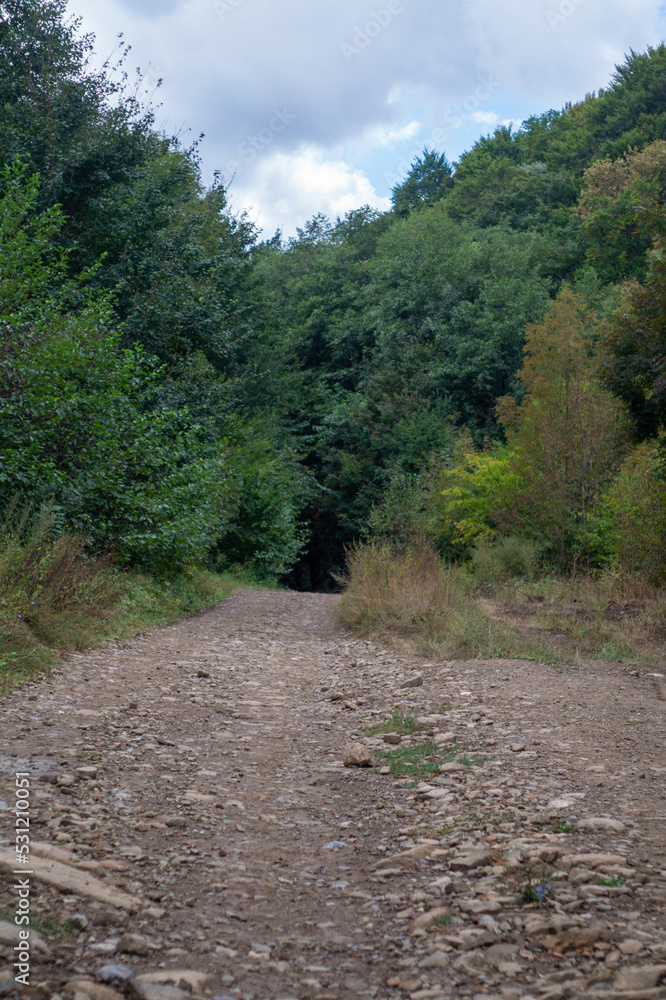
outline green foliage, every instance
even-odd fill
[[[440,549],[450,558],[463,559],[470,553],[472,547],[495,537],[497,523],[502,513],[511,507],[514,496],[522,493],[524,484],[519,472],[515,470],[512,454],[501,448],[496,448],[491,452],[466,452],[455,465],[443,470],[441,480],[441,498],[436,503],[436,515]]]
[[[118,561],[164,575],[191,565],[248,566],[257,578],[283,576],[302,587],[331,587],[344,566],[348,546],[368,534],[404,548],[424,538],[450,558],[474,558],[494,580],[513,573],[535,545],[561,567],[622,565],[611,488],[623,454],[620,411],[598,384],[595,346],[602,323],[609,324],[602,367],[605,386],[627,405],[638,436],[658,435],[663,427],[663,233],[666,47],[630,54],[607,88],[563,109],[528,119],[519,130],[502,126],[465,153],[453,170],[443,154],[425,148],[393,195],[393,211],[381,213],[364,206],[333,222],[318,213],[287,242],[279,235],[259,245],[249,219],[232,215],[223,185],[203,186],[197,149],[157,132],[140,76],[132,87],[123,70],[127,50],[119,45],[115,66],[90,71],[92,42],[66,14],[65,0],[6,0],[0,32],[0,502],[52,503],[57,527],[77,525],[91,551],[113,552]],[[497,648],[505,639],[484,640],[485,622],[456,604],[446,627],[467,648]],[[622,310],[611,318],[625,277],[641,280],[626,286]]]
[[[662,449],[659,443],[650,442],[639,445],[625,458],[616,479],[603,497],[597,513],[588,528],[590,546],[595,547],[601,559],[621,577],[627,578],[644,579],[654,585],[662,585],[666,577],[666,485],[663,474]]]
[[[73,525],[87,534],[95,548],[114,552],[119,559],[166,573],[199,560],[221,522],[225,464],[220,446],[209,447],[187,410],[156,408],[156,386],[161,374],[138,349],[120,350],[119,335],[109,330],[110,306],[106,298],[88,293],[83,286],[68,282],[57,288],[63,269],[64,255],[50,253],[50,239],[63,218],[51,210],[31,221],[37,189],[34,177],[24,183],[20,172],[12,172],[0,203],[0,256],[13,280],[0,304],[2,351],[0,358],[0,503],[17,498],[20,505],[55,501],[60,525]],[[69,311],[67,299],[77,289],[83,302],[78,312]],[[16,263],[20,257],[27,263],[22,272]]]
[[[405,181],[393,188],[392,197],[393,209],[398,216],[405,216],[418,208],[430,207],[442,198],[453,184],[452,169],[445,156],[425,147],[421,156],[415,158]]]
[[[539,563],[538,548],[534,542],[519,536],[499,536],[494,542],[483,537],[475,546],[472,552],[471,563],[475,581],[480,585],[492,592],[512,580],[530,580],[535,577]]]
[[[213,565],[220,570],[238,565],[253,571],[259,579],[274,578],[286,573],[305,547],[307,536],[305,526],[299,522],[299,512],[312,489],[309,479],[301,472],[295,455],[264,428],[259,428],[258,423],[243,429],[243,436],[234,449],[234,461],[229,473],[228,492],[234,506],[223,532],[218,535],[211,558]]]
[[[633,279],[626,284],[623,303],[608,331],[604,344],[605,353],[603,358],[602,377],[605,386],[623,401],[629,411],[635,435],[640,441],[656,435],[666,427],[666,383],[663,377],[663,360],[666,344],[666,217],[663,207],[653,217],[654,248],[648,259],[648,273],[644,285]]]
[[[80,20],[66,18],[66,0],[4,0],[0,28],[0,147],[5,165],[19,158],[43,177],[39,206],[41,210],[59,203],[68,216],[90,212],[109,187],[128,180],[137,164],[145,159],[154,117],[140,106],[135,91],[127,87],[122,76],[114,80],[104,71],[93,73],[87,67],[93,44],[92,36],[79,34]]]
[[[405,715],[397,709],[387,719],[370,727],[366,730],[366,734],[370,736],[380,734],[389,733],[410,734],[414,731],[419,728],[416,724],[417,715]]]
[[[519,377],[524,393],[520,404],[511,398],[501,400],[497,410],[512,451],[511,465],[523,483],[506,510],[495,515],[496,523],[519,529],[544,542],[562,570],[590,557],[585,541],[587,526],[601,495],[615,476],[626,444],[620,405],[598,384],[596,376],[596,318],[577,295],[565,288],[553,302],[542,321],[527,328],[524,367]]]
[[[443,763],[449,762],[455,758],[455,751],[448,754],[430,740],[413,743],[405,744],[388,751],[378,751],[375,755],[378,762],[383,763],[390,768],[391,774],[397,777],[407,778],[413,783],[435,777],[441,773],[440,768]]]

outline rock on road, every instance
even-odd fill
[[[354,639],[339,626],[337,596],[243,590],[217,608],[190,619],[68,659],[48,680],[26,686],[0,702],[0,996],[74,997],[78,1000],[187,1000],[197,996],[230,1000],[325,1000],[459,997],[494,998],[666,998],[666,703],[657,697],[647,669],[595,662],[572,668],[517,661],[425,661]],[[30,775],[30,986],[15,983],[15,773]],[[388,773],[386,753],[407,761],[426,744],[434,762],[439,747],[449,763],[416,783]],[[418,720],[414,733],[367,736],[368,729],[394,711]]]

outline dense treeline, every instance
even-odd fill
[[[58,527],[77,526],[94,550],[163,575],[192,564],[241,565],[300,587],[332,587],[351,542],[375,534],[401,539],[425,533],[447,558],[468,558],[478,547],[521,536],[552,566],[601,568],[632,558],[632,570],[660,576],[661,548],[666,295],[663,247],[666,174],[666,47],[630,54],[606,88],[576,104],[529,119],[517,130],[501,127],[451,165],[444,155],[426,149],[393,194],[393,210],[382,214],[365,207],[333,222],[318,214],[286,242],[280,234],[262,243],[245,217],[232,215],[223,185],[202,185],[197,149],[161,134],[121,65],[93,71],[88,64],[92,42],[65,18],[65,0],[6,0],[0,34],[0,505],[52,505]],[[628,527],[639,508],[640,540],[628,547]]]

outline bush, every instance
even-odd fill
[[[461,582],[461,572],[444,565],[435,551],[424,542],[414,544],[400,552],[387,541],[375,541],[355,547],[348,552],[348,577],[342,603],[342,618],[344,624],[365,634],[396,635],[404,637],[432,638],[444,631],[456,602],[456,598]]]
[[[471,560],[475,581],[479,584],[501,586],[511,580],[520,579],[529,580],[535,577],[538,564],[538,547],[533,541],[517,536],[499,537],[496,541],[482,540],[474,547]]]
[[[33,215],[39,184],[18,168],[4,171],[5,191],[0,201],[0,273],[12,280],[0,280],[0,505],[16,497],[22,506],[55,500],[61,530],[68,526],[86,535],[96,551],[113,551],[119,561],[162,574],[182,571],[186,565],[204,561],[209,546],[224,524],[224,489],[227,476],[225,448],[210,440],[186,407],[170,408],[161,405],[158,387],[165,374],[139,348],[121,349],[120,334],[109,329],[111,309],[107,296],[90,294],[85,282],[62,282],[66,255],[56,253],[51,246],[65,221],[58,211]]]
[[[666,580],[666,482],[663,469],[662,444],[653,442],[640,445],[626,458],[614,483],[604,497],[599,510],[589,527],[590,546],[594,546],[598,560],[609,564],[618,575],[625,578],[642,577],[653,586],[663,585]]]
[[[387,538],[398,544],[406,544],[418,537],[425,538],[434,535],[431,496],[431,476],[426,473],[417,474],[394,470],[389,478],[381,502],[372,506],[366,528],[368,536],[376,538]]]
[[[436,504],[436,516],[440,548],[445,557],[456,559],[465,559],[477,543],[484,539],[492,540],[495,536],[497,519],[512,503],[513,498],[522,492],[522,480],[514,468],[511,454],[497,447],[493,452],[470,452],[463,454],[456,464],[443,472],[441,495]]]
[[[307,525],[299,522],[299,512],[312,489],[311,481],[299,465],[295,454],[274,435],[270,426],[260,426],[256,423],[237,428],[231,452],[226,488],[225,517],[210,557],[210,564],[218,571],[243,566],[259,580],[276,579],[290,569],[306,546],[308,534]]]

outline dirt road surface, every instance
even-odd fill
[[[51,678],[22,689],[0,703],[0,996],[74,997],[78,1000],[189,1000],[197,996],[230,1000],[339,1000],[438,997],[655,1000],[666,997],[666,704],[649,669],[593,662],[575,668],[518,661],[435,662],[403,657],[349,636],[338,624],[336,596],[245,590],[206,614],[71,658]],[[19,787],[19,802],[30,814],[28,864],[17,861],[16,773],[28,775],[29,799]],[[14,918],[30,905],[29,986],[16,982],[15,960],[27,954]],[[411,732],[366,734],[390,716],[414,719]],[[344,760],[370,754],[375,766],[345,766]],[[422,772],[410,781],[409,769],[416,761]]]

